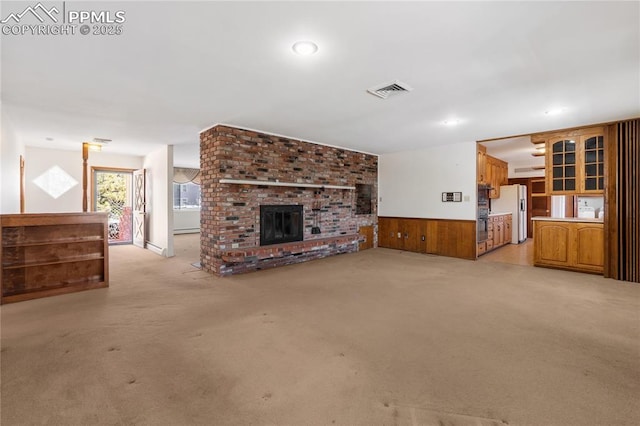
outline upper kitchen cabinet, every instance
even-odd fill
[[[489,194],[489,198],[500,198],[500,185],[508,185],[508,163],[486,154],[486,167],[487,183],[491,186]]]
[[[490,187],[489,194],[489,198],[499,198],[500,194],[500,185],[508,185],[508,163],[487,154],[485,145],[477,143],[477,184],[488,184]]]
[[[486,167],[486,148],[484,145],[477,143],[477,183],[482,184],[489,183],[487,182]]]
[[[549,195],[570,194],[602,194],[604,189],[604,156],[605,136],[604,127],[579,129],[561,133],[534,135],[531,140],[541,142],[546,141],[546,185]]]
[[[581,137],[582,141],[584,156],[584,166],[583,170],[584,174],[582,180],[584,193],[602,193],[604,189],[604,134],[597,134],[595,135],[588,135]]]

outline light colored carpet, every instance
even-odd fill
[[[131,246],[111,247],[111,287],[103,289],[2,306],[2,425],[39,424],[66,425],[110,424],[185,425],[526,425],[640,425],[640,286],[591,275],[497,263],[468,261],[379,249],[223,279],[214,278],[190,265],[198,259],[197,234],[176,237],[176,258],[165,259]]]

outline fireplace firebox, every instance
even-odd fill
[[[262,246],[303,240],[303,205],[260,205],[260,245]]]

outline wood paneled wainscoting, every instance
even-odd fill
[[[378,217],[378,246],[381,247],[467,259],[476,259],[476,220],[425,219],[417,218],[384,217]]]
[[[609,126],[609,142],[605,158],[605,177],[607,181],[605,197],[605,231],[606,251],[604,276],[620,280],[640,282],[640,220],[639,216],[640,208],[640,119],[634,119]]]

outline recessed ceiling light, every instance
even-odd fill
[[[304,56],[308,56],[313,54],[317,52],[318,46],[314,43],[310,41],[299,41],[294,43],[292,47],[293,51],[298,54]]]
[[[46,137],[45,140],[48,141],[52,141],[55,140],[51,137]]]
[[[443,124],[448,126],[452,126],[456,125],[460,123],[460,120],[456,119],[454,119],[444,120]]]

